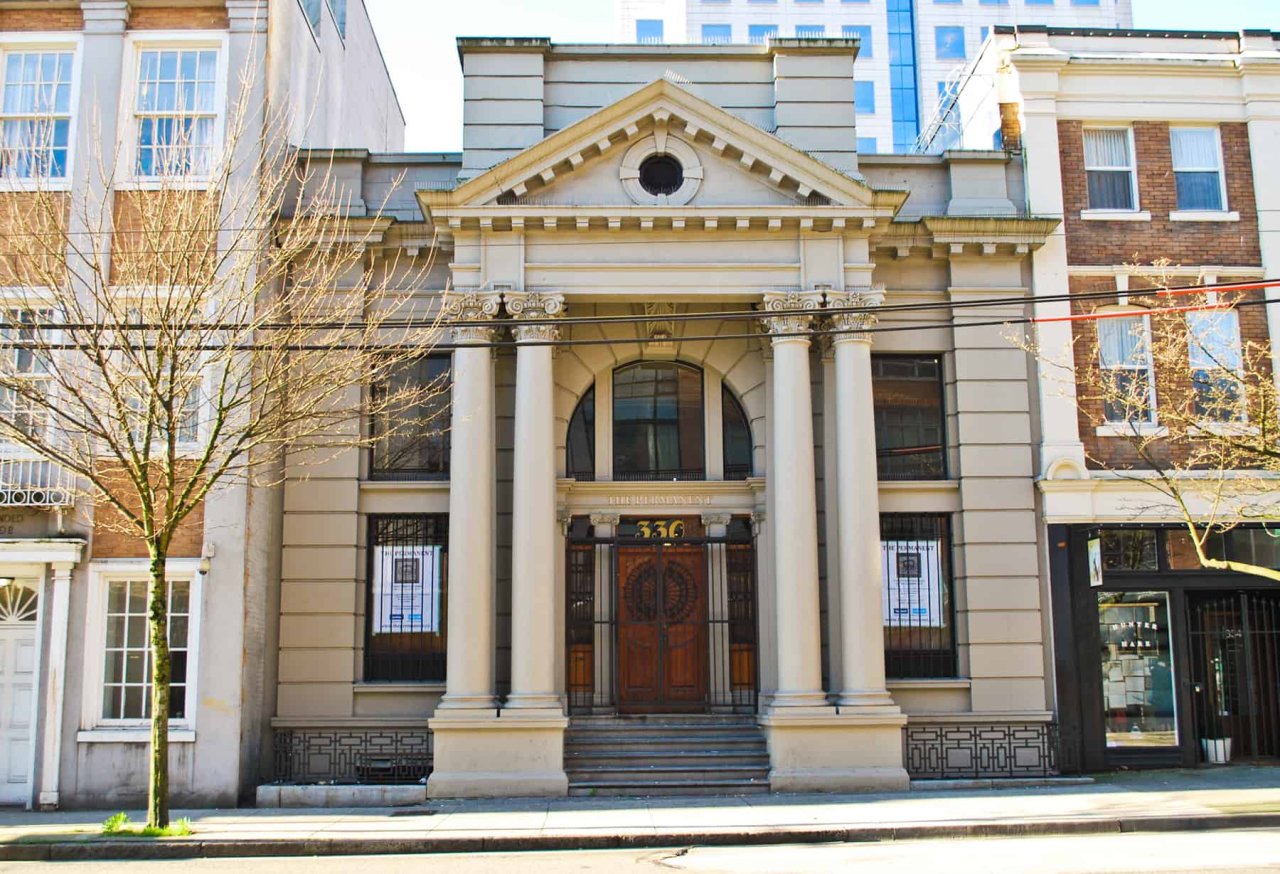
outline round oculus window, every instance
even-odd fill
[[[653,196],[673,194],[680,189],[684,181],[684,172],[681,163],[674,157],[668,154],[657,154],[644,159],[639,168],[639,182],[644,191]]]

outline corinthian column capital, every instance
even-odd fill
[[[763,296],[762,309],[768,315],[761,320],[767,332],[777,339],[787,339],[786,335],[800,334],[807,331],[815,318],[820,315],[823,298],[823,291],[792,291],[766,291]]]
[[[832,334],[832,342],[857,341],[870,342],[871,334],[862,333],[875,327],[878,322],[878,315],[874,311],[882,305],[885,295],[883,288],[853,291],[828,291],[825,296],[826,309],[836,311],[829,314],[832,328],[840,333]]]
[[[517,291],[507,291],[502,295],[507,311],[517,323],[512,328],[517,342],[552,342],[560,338],[560,329],[554,325],[544,323],[548,320],[558,318],[564,314],[564,294],[555,293]],[[539,322],[542,324],[519,324],[523,321]]]
[[[499,313],[503,295],[499,292],[482,291],[473,289],[456,291],[447,295],[444,300],[443,307],[445,317],[452,325],[455,342],[462,343],[485,343],[491,341],[496,329],[491,325],[467,323],[480,323],[493,321]]]

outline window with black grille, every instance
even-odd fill
[[[448,514],[416,514],[412,515],[378,515],[369,517],[368,562],[364,681],[424,682],[445,680],[447,628]]]
[[[937,355],[874,355],[872,359],[875,428],[878,475],[880,480],[920,480],[943,479],[946,475],[942,364]]]
[[[957,670],[955,640],[950,521],[947,515],[881,514],[881,535],[884,585],[883,600],[886,671],[888,678],[913,679],[955,677]]]

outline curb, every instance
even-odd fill
[[[676,831],[633,834],[527,835],[367,839],[229,840],[172,839],[166,841],[105,839],[70,841],[0,843],[0,861],[175,860],[201,858],[325,856],[666,848],[684,846],[750,846],[795,843],[857,843],[959,838],[987,838],[1280,828],[1280,813],[1210,815],[1141,817],[962,824],[788,828],[714,832]]]

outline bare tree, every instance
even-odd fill
[[[77,158],[96,163],[91,183],[72,193],[47,184],[56,160],[51,130],[33,124],[27,143],[3,155],[5,170],[23,167],[28,184],[0,197],[3,244],[0,281],[10,289],[0,323],[6,350],[0,363],[0,437],[37,455],[72,480],[77,502],[93,510],[96,529],[110,528],[140,540],[149,559],[150,743],[148,826],[165,827],[169,823],[168,732],[171,675],[166,565],[175,536],[215,489],[237,481],[272,487],[299,464],[441,425],[419,416],[447,386],[394,379],[399,370],[429,351],[438,337],[439,300],[424,294],[432,249],[401,259],[385,237],[393,222],[378,212],[357,211],[327,164],[296,152],[282,135],[285,125],[245,98],[228,108],[223,136],[176,107],[163,107],[147,140]],[[253,71],[242,72],[239,94],[250,95]],[[378,419],[377,436],[361,422]]]
[[[1260,284],[1206,286],[1184,278],[1180,288],[1167,262],[1159,262],[1131,278],[1131,289],[1119,305],[1115,296],[1074,301],[1074,361],[1062,362],[1038,352],[1049,392],[1057,381],[1071,380],[1082,429],[1107,433],[1089,459],[1093,465],[1153,492],[1153,504],[1134,509],[1172,511],[1186,529],[1201,567],[1236,571],[1280,582],[1280,570],[1228,557],[1222,547],[1227,531],[1245,523],[1280,523],[1280,434],[1277,417],[1280,405],[1267,335],[1265,296]]]

